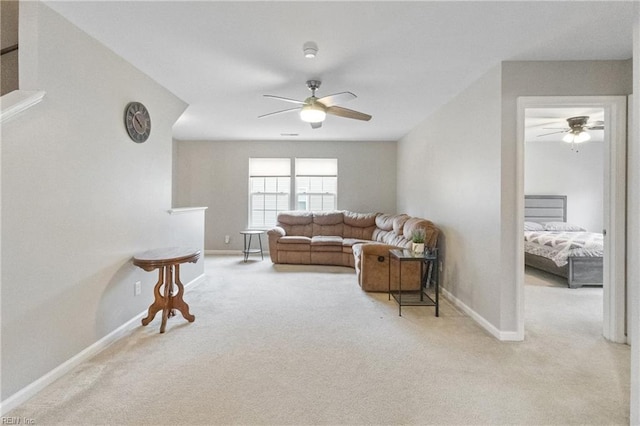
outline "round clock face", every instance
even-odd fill
[[[143,104],[138,102],[130,102],[125,109],[125,126],[130,137],[134,142],[141,143],[146,141],[150,135],[151,125],[149,112]]]

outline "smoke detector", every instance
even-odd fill
[[[312,41],[307,41],[309,42],[304,43],[303,47],[304,57],[310,59],[315,58],[318,51],[318,47],[316,43]]]

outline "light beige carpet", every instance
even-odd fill
[[[526,342],[502,343],[483,331],[475,322],[444,301],[439,319],[429,307],[406,307],[399,318],[396,304],[384,294],[362,293],[351,268],[273,265],[268,260],[243,263],[240,256],[206,256],[207,281],[187,291],[185,298],[197,320],[190,324],[178,316],[169,320],[166,334],[159,335],[159,318],[118,342],[8,415],[34,419],[37,424],[188,425],[237,424],[626,424],[629,420],[629,347],[608,343],[600,336],[602,289],[569,289],[548,284],[543,278],[528,276]]]

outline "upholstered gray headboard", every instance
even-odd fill
[[[566,222],[567,212],[567,197],[560,195],[525,195],[525,221],[542,223],[547,222]]]

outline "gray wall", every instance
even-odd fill
[[[631,60],[622,61],[506,62],[490,70],[438,111],[427,118],[399,142],[398,151],[398,193],[398,208],[412,214],[430,218],[443,229],[444,260],[443,287],[470,310],[476,319],[498,335],[508,339],[517,334],[516,265],[514,254],[521,238],[516,229],[516,151],[517,97],[543,95],[622,95],[631,93]],[[421,182],[411,179],[416,170],[421,170]]]
[[[18,44],[18,1],[8,0],[2,0],[0,3],[0,17],[1,21],[0,28],[0,48],[4,49]],[[18,51],[16,50],[2,55],[0,62],[0,96],[18,89]]]
[[[604,142],[600,141],[589,141],[581,144],[572,150],[570,144],[554,141],[532,141],[525,143],[524,186],[525,194],[532,195],[550,194],[551,195],[567,195],[567,222],[582,226],[591,232],[602,232],[603,225]]]
[[[39,2],[21,2],[21,35],[21,49],[29,52],[23,64],[30,72],[22,81],[22,89],[47,91],[42,103],[2,123],[1,170],[2,204],[1,397],[2,401],[81,352],[146,309],[153,300],[152,289],[158,274],[145,272],[131,264],[132,254],[152,248],[174,245],[203,245],[202,228],[191,222],[188,215],[170,216],[171,192],[172,126],[186,105],[146,76]],[[123,123],[124,106],[131,100],[143,101],[151,112],[152,128],[150,139],[144,144],[133,143],[127,135]],[[203,274],[203,262],[181,269],[184,283]],[[142,296],[134,296],[133,283],[142,280]]]
[[[411,214],[432,220],[443,231],[439,241],[442,250],[443,264],[442,284],[446,291],[477,313],[487,322],[497,328],[500,322],[499,300],[500,232],[500,66],[494,68],[429,117],[398,143],[398,208]],[[417,172],[422,179],[414,179]]]
[[[207,206],[205,248],[209,250],[241,250],[242,246],[240,231],[248,226],[248,165],[250,157],[310,157],[338,158],[338,209],[360,212],[396,212],[396,142],[316,142],[302,141],[260,142],[238,141],[176,141],[177,159],[174,166],[175,180],[174,196],[176,206]],[[229,244],[224,243],[225,234],[232,238]]]

